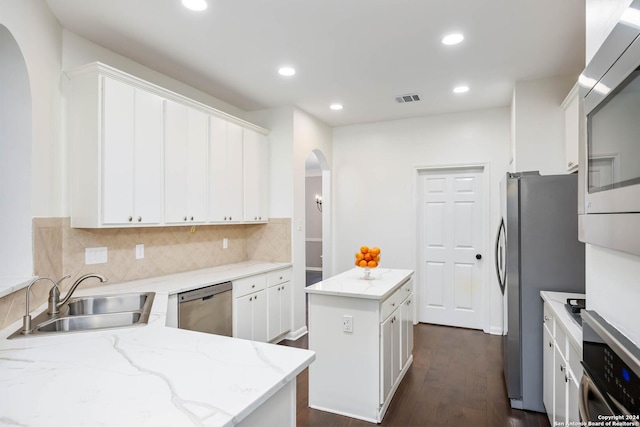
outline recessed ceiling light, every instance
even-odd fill
[[[182,0],[182,5],[187,8],[194,11],[203,11],[207,9],[208,5],[206,1],[207,0]]]
[[[290,67],[281,67],[278,71],[280,75],[285,76],[292,76],[296,74],[296,72],[294,68]]]
[[[458,86],[453,89],[454,94],[455,93],[464,93],[469,91],[469,87],[467,86]]]
[[[464,36],[462,34],[458,33],[455,33],[447,35],[442,39],[442,43],[446,45],[454,45],[459,43],[463,41],[464,40]]]
[[[341,104],[335,103],[331,105],[330,104],[330,109],[335,110],[341,110],[343,109],[343,105]]]

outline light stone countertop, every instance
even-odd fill
[[[286,267],[291,264],[247,262],[167,276],[78,290],[78,295],[87,294],[95,295],[150,290],[156,292],[148,325],[108,330],[13,339],[5,338],[21,326],[21,320],[0,332],[0,425],[41,426],[232,426],[241,421],[305,369],[316,358],[313,351],[165,327],[168,295],[205,284],[234,279]],[[46,307],[33,311],[34,316]]]
[[[567,333],[568,338],[576,349],[582,350],[582,327],[574,320],[571,317],[564,305],[565,305],[568,298],[583,299],[585,298],[585,294],[570,293],[559,292],[541,291],[540,294],[543,300],[548,303],[554,314],[556,319]]]
[[[411,270],[380,268],[371,269],[370,280],[364,280],[364,268],[356,267],[305,288],[308,294],[320,294],[336,296],[371,299],[382,300],[391,294],[393,290],[415,273]]]

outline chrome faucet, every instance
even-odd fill
[[[67,303],[70,298],[82,281],[91,278],[97,278],[103,283],[107,282],[108,279],[104,276],[99,274],[94,273],[90,273],[80,277],[74,282],[64,298],[60,302],[60,294],[58,286],[53,287],[50,292],[49,301],[49,314],[58,314],[60,311],[60,307]],[[64,278],[70,277],[69,275]]]
[[[31,281],[27,287],[26,294],[26,313],[23,319],[23,333],[28,334],[32,332],[31,321],[31,317],[29,308],[30,296],[30,292],[32,285],[41,280],[47,280],[51,282],[53,286],[50,292],[49,307],[49,311],[51,311],[52,305],[51,294],[55,292],[59,295],[58,283],[50,278],[46,277],[37,277]]]

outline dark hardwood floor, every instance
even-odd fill
[[[458,426],[491,427],[549,427],[549,422],[546,414],[511,409],[508,402],[502,368],[501,337],[485,334],[481,331],[424,324],[418,324],[414,329],[414,361],[398,389],[380,426],[412,427],[441,426],[454,427]],[[308,369],[297,378],[297,426],[350,427],[376,425],[367,422],[308,408]],[[307,336],[295,341],[282,341],[282,345],[303,348],[308,348]]]

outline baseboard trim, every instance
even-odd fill
[[[285,339],[294,341],[302,337],[308,333],[307,325],[302,327],[296,331],[292,331],[287,334],[284,338]]]

